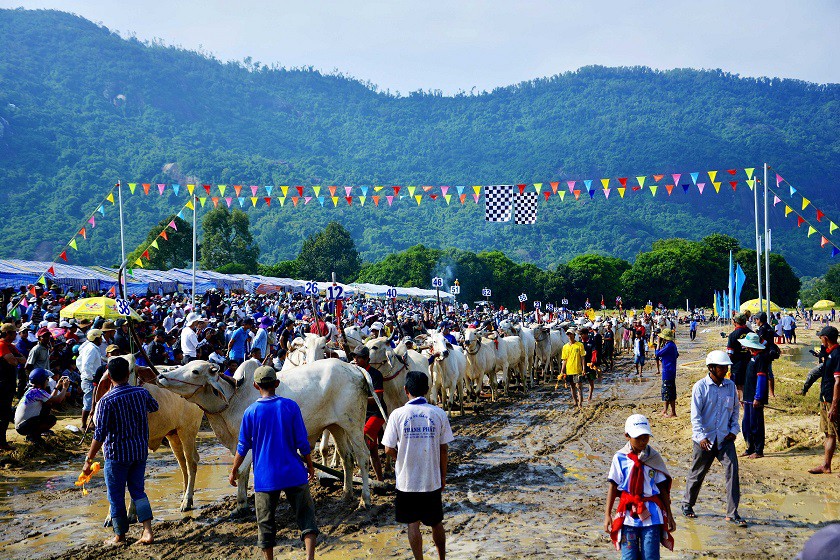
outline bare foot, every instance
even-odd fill
[[[120,536],[121,535],[115,535],[114,537],[103,542],[104,546],[121,546],[126,544],[126,540],[124,535]]]
[[[677,414],[675,413],[671,413],[666,415],[668,417],[677,417]]]
[[[830,466],[829,468],[822,466],[821,467],[817,467],[809,470],[808,472],[811,474],[831,474],[832,470],[831,472]]]
[[[154,542],[153,533],[146,531],[144,531],[140,538],[135,544],[139,544],[144,545],[152,544]]]

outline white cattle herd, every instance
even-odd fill
[[[459,344],[448,342],[441,332],[431,330],[408,343],[403,339],[394,348],[386,337],[364,340],[356,326],[345,329],[347,347],[351,352],[361,343],[370,349],[370,364],[383,374],[385,407],[389,412],[405,404],[404,382],[407,371],[418,370],[430,376],[429,401],[436,405],[439,401],[450,414],[457,405],[463,415],[465,398],[472,398],[474,411],[479,411],[478,400],[486,381],[494,401],[500,389],[506,395],[513,380],[525,391],[559,372],[562,346],[569,340],[565,332],[570,322],[523,326],[504,320],[496,331],[468,328],[454,333]],[[343,469],[343,499],[353,500],[353,467],[359,467],[362,485],[361,505],[370,506],[368,467],[369,454],[363,436],[368,396],[372,393],[371,378],[365,370],[344,360],[345,351],[327,349],[327,338],[309,334],[304,338],[296,339],[280,373],[278,395],[292,399],[300,406],[312,448],[320,438],[320,453],[324,458],[332,441]],[[260,397],[253,385],[253,373],[260,363],[252,359],[241,364],[232,377],[226,375],[213,363],[195,360],[181,367],[163,368],[155,383],[143,384],[160,405],[159,411],[149,414],[150,433],[149,448],[155,451],[166,436],[182,471],[184,488],[181,511],[191,510],[198,459],[196,439],[203,414],[207,418],[218,440],[235,454],[242,417],[248,406]],[[236,514],[247,511],[247,491],[251,465],[250,452],[239,473]],[[613,318],[594,325],[611,321],[615,329],[616,352],[626,349],[623,339],[624,324]]]

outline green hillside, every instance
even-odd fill
[[[55,11],[0,10],[0,201],[4,208],[0,256],[51,260],[118,178],[129,182],[303,185],[474,185],[560,181],[643,175],[761,166],[767,160],[838,223],[840,202],[832,172],[840,167],[840,86],[775,79],[747,79],[717,71],[592,67],[474,95],[447,97],[427,92],[398,97],[382,93],[357,80],[306,69],[271,68],[255,63],[223,63],[198,53],[124,38],[85,19]],[[674,191],[673,195],[613,197],[542,203],[536,226],[484,223],[483,205],[399,202],[390,208],[305,205],[248,209],[265,264],[295,257],[304,239],[335,218],[350,231],[366,262],[420,243],[429,247],[503,251],[516,260],[549,267],[590,250],[631,260],[658,238],[699,239],[712,232],[728,232],[748,247],[753,241],[751,192],[742,184],[734,194],[725,184],[720,194]],[[828,252],[781,213],[782,205],[773,210],[774,250],[781,252],[800,274],[819,275],[832,263]],[[125,202],[129,251],[145,238],[149,228],[183,204],[183,194],[159,196],[153,186],[152,196],[130,195]],[[119,260],[116,212],[108,209],[70,262],[109,265]]]

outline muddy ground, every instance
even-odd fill
[[[627,415],[638,411],[650,417],[654,433],[652,444],[662,452],[675,478],[673,500],[680,502],[691,455],[689,397],[692,382],[704,375],[703,357],[708,350],[723,346],[717,329],[708,329],[690,343],[686,330],[677,334],[680,351],[678,418],[662,418],[658,376],[653,362],[647,365],[643,382],[629,378],[632,366],[625,355],[597,386],[593,403],[577,411],[569,406],[569,391],[554,392],[552,384],[486,404],[480,414],[455,415],[452,422],[456,438],[450,450],[450,474],[444,497],[450,558],[617,558],[602,527],[606,475],[612,455],[624,442],[623,425]],[[155,513],[156,544],[144,548],[106,549],[98,543],[111,534],[101,526],[108,509],[102,477],[95,478],[86,497],[72,485],[80,467],[78,459],[36,467],[39,471],[6,470],[0,491],[0,556],[16,558],[46,557],[80,559],[135,558],[257,558],[255,519],[229,520],[234,495],[225,478],[232,458],[213,439],[212,433],[203,433],[200,449],[202,456],[193,512],[179,513],[180,489],[176,463],[166,449],[150,454],[147,486]],[[810,476],[805,470],[819,463],[821,451],[816,388],[806,399],[795,395],[812,360],[802,350],[815,340],[812,335],[796,347],[788,347],[777,367],[777,397],[770,405],[791,410],[792,414],[767,410],[768,451],[765,459],[741,459],[742,514],[751,524],[746,530],[724,524],[725,501],[722,470],[717,464],[709,473],[696,508],[699,518],[691,521],[677,514],[676,549],[664,558],[792,558],[815,529],[840,518],[840,479],[835,475]],[[363,511],[340,501],[340,488],[313,487],[321,535],[317,541],[320,558],[410,558],[404,529],[393,522],[392,496],[373,495],[373,507]],[[281,506],[278,557],[300,556],[303,552],[288,507]],[[425,532],[426,557],[434,557],[434,548]],[[139,537],[139,527],[131,527],[130,542]]]

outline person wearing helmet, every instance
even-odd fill
[[[697,518],[693,508],[697,500],[702,483],[716,458],[725,469],[727,500],[726,521],[740,527],[746,527],[746,523],[738,514],[740,490],[738,459],[734,441],[739,431],[739,404],[735,384],[725,376],[733,362],[725,351],[715,350],[708,354],[706,360],[708,375],[695,383],[692,390],[691,411],[693,450],[692,465],[686,481],[685,493],[682,506],[682,512],[686,517]]]

